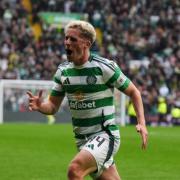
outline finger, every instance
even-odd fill
[[[144,141],[142,144],[142,149],[146,149],[146,143]]]
[[[29,107],[29,110],[32,111],[32,109],[33,108]]]
[[[143,150],[146,149],[146,146],[143,142],[142,147]]]
[[[142,142],[143,140],[142,147],[144,149],[146,149],[147,143],[147,134],[144,134],[143,132],[142,137]]]
[[[31,98],[29,98],[29,103],[32,103],[33,101],[33,99]]]
[[[32,107],[33,105],[32,101],[31,103],[30,101],[29,106]]]
[[[39,93],[38,97],[41,98],[43,93],[43,90],[40,90]]]
[[[145,149],[146,147],[146,143],[145,139],[142,139],[142,149]]]
[[[146,149],[147,145],[147,142],[143,142],[142,147],[142,149]]]
[[[139,125],[136,125],[136,128],[137,132],[140,132],[141,129]]]
[[[29,91],[27,91],[26,94],[30,97],[32,98],[33,96],[33,94]]]

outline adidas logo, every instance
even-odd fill
[[[63,83],[64,84],[70,84],[69,78],[66,78]]]

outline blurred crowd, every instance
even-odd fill
[[[39,40],[35,40],[33,32],[27,20],[28,13],[22,5],[22,1],[18,0],[0,0],[0,79],[25,79],[50,80],[55,72],[58,65],[66,59],[65,51],[63,45],[63,30],[56,28],[50,28],[44,24],[38,15],[39,12],[45,11],[70,13],[73,12],[83,13],[88,20],[101,32],[101,39],[92,48],[93,51],[105,57],[112,59],[118,63],[124,73],[135,83],[142,93],[145,110],[146,119],[151,124],[180,124],[180,43],[180,0],[158,0],[154,1],[146,0],[95,0],[35,0],[31,0],[32,8],[33,20],[42,24],[42,35]],[[134,114],[129,101],[127,108],[131,123],[134,122]]]

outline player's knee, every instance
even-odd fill
[[[68,170],[68,174],[66,175],[68,175],[68,179],[71,180],[81,179],[83,176],[83,172],[79,163],[77,162],[72,162],[69,166]]]

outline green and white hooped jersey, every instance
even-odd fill
[[[69,62],[60,65],[54,77],[54,85],[52,89],[51,96],[62,96],[66,95],[68,99],[70,109],[72,116],[72,121],[74,133],[77,135],[81,134],[85,135],[89,135],[107,129],[114,135],[119,138],[119,129],[115,122],[115,114],[114,97],[113,93],[115,88],[119,89],[120,91],[124,91],[129,85],[130,81],[121,71],[117,64],[114,62],[96,55],[91,55],[90,59],[86,63],[81,66],[75,66],[73,63]]]

